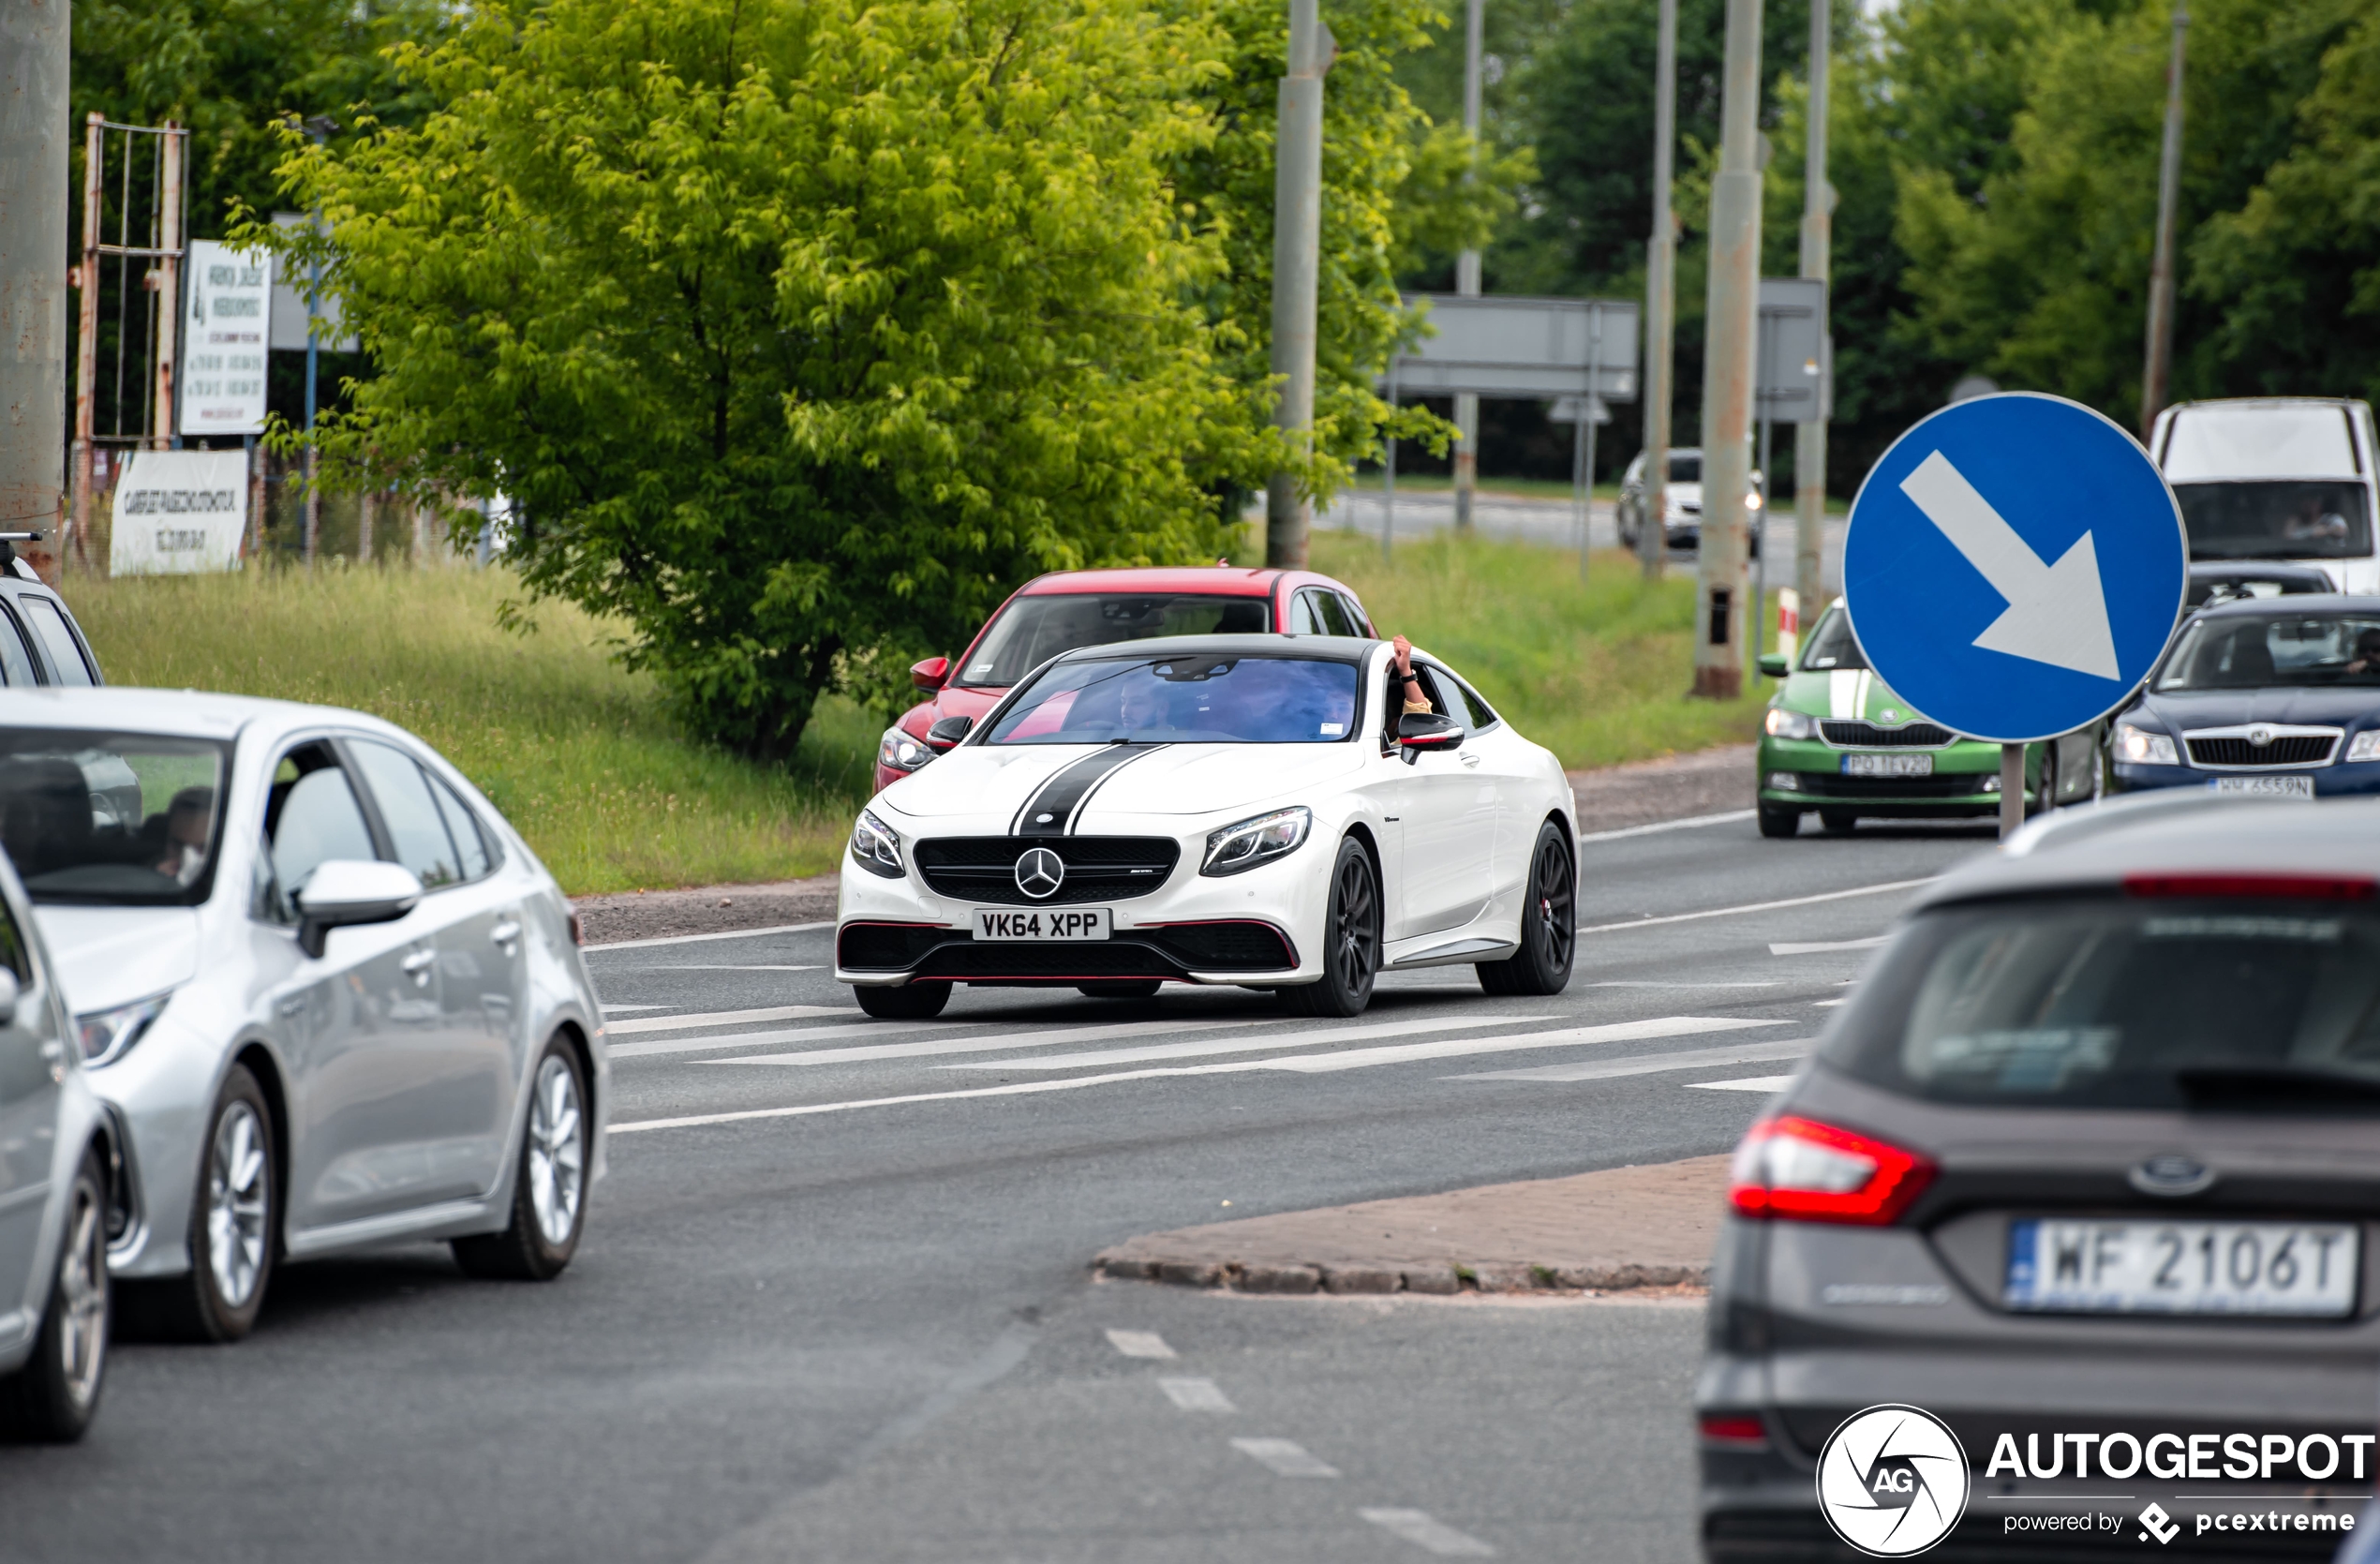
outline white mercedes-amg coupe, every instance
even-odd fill
[[[955,983],[1076,987],[1095,998],[1145,998],[1166,981],[1274,988],[1300,1013],[1348,1017],[1364,1009],[1379,973],[1469,962],[1489,993],[1547,994],[1567,985],[1574,944],[1575,840],[1569,786],[1555,756],[1514,732],[1458,676],[1424,654],[1413,660],[1434,711],[1406,714],[1383,642],[1331,636],[1208,635],[1087,648],[1047,663],[978,722],[948,718],[959,740],[930,764],[883,790],[860,814],[841,873],[836,969],[870,1016],[915,1019],[938,1014]]]

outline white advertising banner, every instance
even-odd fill
[[[180,430],[184,436],[256,434],[262,431],[266,409],[266,355],[269,344],[272,276],[265,257],[240,253],[216,241],[190,242]]]
[[[141,452],[133,453],[114,493],[110,571],[114,575],[220,572],[238,569],[246,521],[249,486],[245,452]]]

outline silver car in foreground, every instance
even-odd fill
[[[400,1240],[450,1240],[458,1263],[474,1274],[544,1279],[561,1272],[579,1243],[588,1185],[602,1173],[608,1080],[598,1003],[577,948],[575,920],[551,876],[468,781],[408,732],[357,712],[186,692],[108,690],[0,692],[0,841],[16,865],[73,1006],[82,1058],[120,1140],[124,1175],[110,1224],[109,1265],[171,1330],[200,1340],[234,1340],[254,1326],[274,1264]]]
[[[1916,1542],[1955,1524],[1935,1557],[2157,1556],[2179,1526],[2191,1557],[2328,1557],[2373,1486],[2380,1411],[2380,802],[2247,803],[2206,796],[2060,812],[1925,890],[1798,1075],[1738,1148],[1713,1276],[1709,1348],[1698,1390],[1704,1549],[1712,1560],[1853,1558],[1828,1532],[1873,1510],[1879,1535],[1908,1523]],[[1913,1408],[1949,1426],[1968,1470],[1877,1461],[1851,1472],[1867,1500],[1834,1487],[1836,1437],[1882,1406],[1916,1432]]]
[[[112,1133],[70,1044],[73,1026],[48,954],[17,878],[0,860],[0,1437],[65,1442],[81,1437],[97,1412],[102,1384],[112,1303],[105,1253],[112,1169],[117,1165]]]

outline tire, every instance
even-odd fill
[[[145,1302],[166,1333],[190,1342],[227,1343],[243,1338],[252,1330],[262,1304],[276,1255],[280,1218],[275,1125],[258,1081],[245,1066],[235,1065],[228,1074],[207,1120],[188,1229],[191,1273],[162,1285]]]
[[[1760,834],[1764,838],[1776,839],[1792,838],[1798,834],[1802,812],[1796,807],[1761,803],[1757,806]]]
[[[85,1154],[71,1184],[48,1302],[43,1312],[33,1355],[19,1370],[0,1381],[0,1423],[19,1437],[49,1444],[79,1441],[95,1417],[102,1390],[112,1299],[107,1265],[107,1198],[104,1168],[96,1147]]]
[[[1552,820],[1542,826],[1532,854],[1517,952],[1504,961],[1474,964],[1483,990],[1489,994],[1544,996],[1560,992],[1569,983],[1575,950],[1576,930],[1575,872],[1566,832]]]
[[[1331,872],[1331,892],[1324,931],[1323,975],[1317,981],[1280,989],[1283,1007],[1293,1015],[1346,1018],[1361,1014],[1367,1005],[1382,958],[1379,886],[1368,855],[1355,840],[1342,840]]]
[[[855,993],[862,1010],[871,1018],[894,1020],[927,1020],[938,1016],[947,1004],[953,986],[950,982],[914,982],[900,987],[855,986]]]
[[[458,1265],[469,1275],[490,1279],[545,1281],[558,1275],[569,1264],[583,1232],[587,1202],[591,1132],[587,1087],[578,1052],[559,1033],[548,1040],[530,1077],[530,1099],[525,1119],[509,1225],[501,1232],[454,1239],[451,1246]]]
[[[1853,812],[1835,810],[1821,810],[1820,814],[1823,829],[1830,835],[1847,835],[1853,830],[1858,817]]]
[[[1156,996],[1163,985],[1159,979],[1137,979],[1089,982],[1078,985],[1078,991],[1090,998],[1116,1000],[1143,1000]]]

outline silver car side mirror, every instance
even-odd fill
[[[424,895],[424,887],[413,872],[399,865],[375,861],[334,859],[322,862],[312,871],[295,899],[301,917],[297,942],[308,957],[320,958],[331,928],[392,922],[408,915]]]

